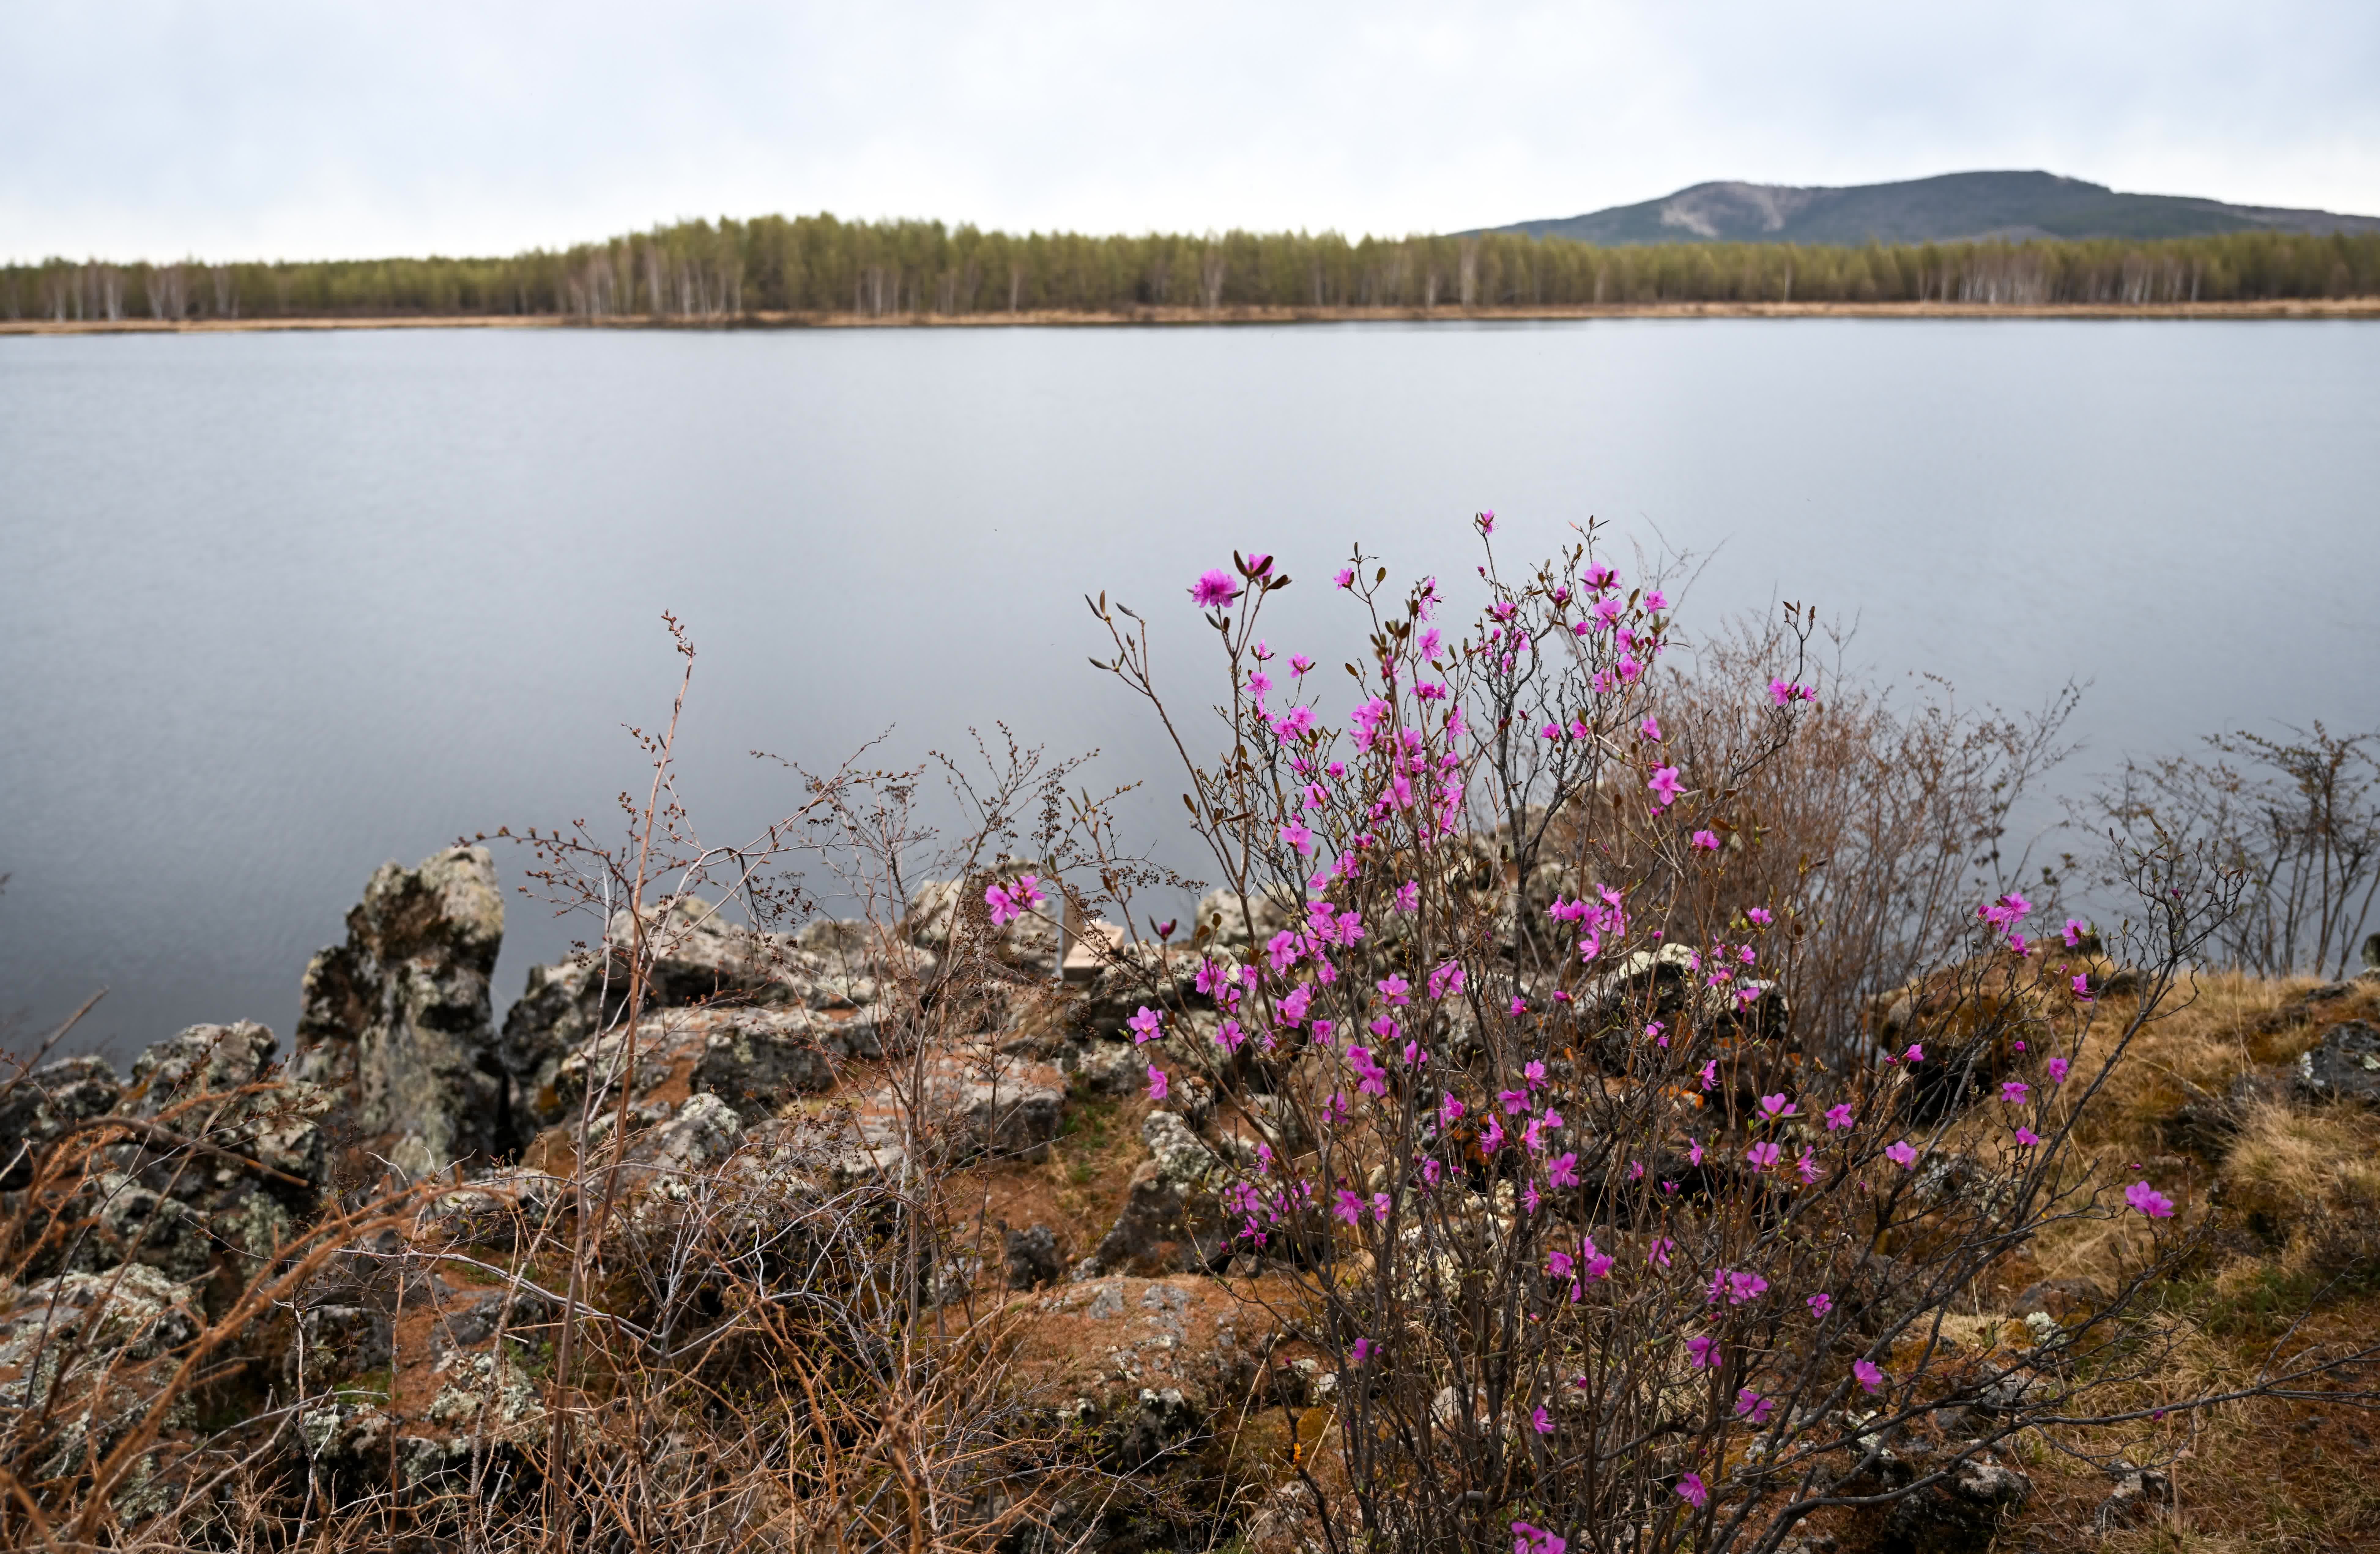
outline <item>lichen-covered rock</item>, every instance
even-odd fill
[[[14,1080],[0,1083],[0,1190],[18,1190],[32,1179],[34,1152],[39,1146],[54,1143],[77,1124],[106,1115],[115,1107],[124,1088],[105,1059],[96,1055],[85,1055],[53,1062]]]
[[[1896,1504],[1887,1520],[1890,1535],[1913,1554],[1978,1554],[1989,1547],[2004,1518],[2023,1504],[2031,1494],[2031,1481],[2022,1474],[1977,1455],[1957,1464],[1943,1480],[1919,1490]]]
[[[69,1474],[101,1459],[143,1418],[175,1370],[176,1352],[198,1337],[202,1324],[190,1288],[149,1266],[135,1265],[103,1273],[77,1272],[40,1280],[0,1300],[0,1415],[18,1421],[10,1447],[21,1455],[11,1464],[19,1477],[36,1482]],[[186,1396],[173,1404],[167,1427],[188,1425],[194,1412]]]
[[[1175,1113],[1156,1111],[1144,1121],[1142,1137],[1152,1156],[1135,1170],[1123,1212],[1081,1271],[1086,1278],[1123,1271],[1147,1274],[1220,1268],[1229,1254],[1220,1194],[1233,1172]]]
[[[1059,1281],[1064,1271],[1053,1232],[1047,1226],[1036,1224],[1022,1231],[1007,1230],[1003,1237],[1008,1287],[1013,1290],[1029,1290]]]
[[[294,1389],[310,1395],[319,1393],[333,1384],[388,1366],[393,1355],[393,1328],[388,1315],[364,1306],[349,1304],[322,1304],[299,1312],[282,1365],[283,1379]]]
[[[393,863],[375,872],[359,904],[348,914],[346,941],[319,953],[306,970],[293,1068],[297,1076],[341,1093],[367,1145],[407,1172],[426,1176],[457,1161],[492,1160],[523,1143],[513,1121],[511,1088],[493,1030],[490,980],[503,936],[503,906],[492,860],[484,847],[453,848],[409,870]]]
[[[2380,1031],[2364,1021],[2349,1021],[2326,1030],[2317,1046],[2297,1059],[2296,1086],[2310,1100],[2355,1100],[2367,1105],[2380,1105]]]

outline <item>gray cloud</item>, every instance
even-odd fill
[[[0,77],[0,255],[302,256],[506,251],[610,234],[683,215],[829,210],[852,216],[923,215],[1014,227],[1112,229],[1307,226],[1398,234],[1574,213],[1714,177],[1840,184],[1977,167],[2038,166],[2141,190],[2380,213],[2380,8],[2358,3],[2101,5],[2017,0],[1985,10],[1876,5],[1441,4],[1126,6],[945,4],[20,4],[8,7]]]

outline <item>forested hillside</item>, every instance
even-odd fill
[[[689,222],[567,249],[491,258],[207,263],[123,263],[60,259],[0,268],[0,319],[79,321],[485,315],[722,320],[783,313],[945,316],[1048,311],[1122,313],[1142,309],[1526,307],[1706,302],[1914,302],[2136,305],[2380,296],[2380,237],[2259,232],[2164,240],[1987,241],[1854,247],[1705,242],[1613,248],[1517,234],[1350,239],[1334,233],[1108,236],[1005,233],[924,221],[855,223],[820,215]]]

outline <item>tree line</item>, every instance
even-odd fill
[[[775,313],[956,316],[1010,312],[1270,308],[1507,309],[1543,306],[1789,302],[2156,305],[2380,296],[2380,237],[2265,232],[2152,240],[1981,241],[1851,247],[1707,242],[1617,248],[1512,234],[1350,239],[1336,233],[1013,234],[926,221],[848,222],[826,215],[686,222],[599,242],[504,257],[214,263],[49,261],[0,267],[0,318],[85,321],[483,315],[724,320]]]

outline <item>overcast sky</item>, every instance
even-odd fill
[[[2132,190],[2380,214],[2380,6],[2368,0],[2001,1],[1998,6],[1706,4],[1239,3],[993,5],[957,0],[786,3],[169,3],[164,0],[0,1],[0,257],[296,257],[507,251],[611,235],[680,216],[809,212],[1097,230],[1313,227],[1397,234],[1569,214],[1718,178],[1839,185],[1979,168],[2045,168]]]

